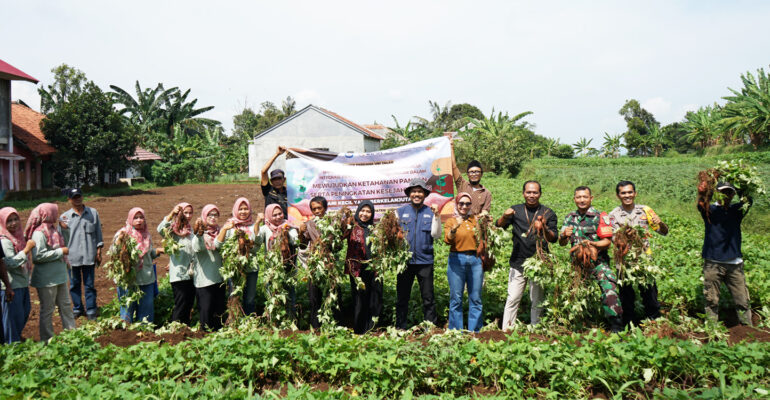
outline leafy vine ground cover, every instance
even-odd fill
[[[727,343],[725,328],[704,323],[697,316],[703,309],[700,250],[704,227],[695,209],[695,172],[714,165],[711,158],[702,159],[534,161],[515,179],[486,175],[483,182],[493,193],[493,215],[500,215],[506,207],[521,201],[521,186],[526,179],[539,179],[543,185],[543,203],[554,209],[560,219],[573,208],[571,189],[579,183],[594,187],[596,207],[607,212],[617,205],[613,187],[620,178],[634,180],[640,193],[638,202],[651,206],[671,228],[670,236],[655,240],[660,249],[655,255],[665,273],[657,282],[667,319],[616,337],[593,327],[572,335],[568,327],[546,326],[536,329],[524,325],[503,340],[487,341],[452,332],[427,334],[421,326],[404,336],[391,329],[360,337],[341,331],[318,336],[312,333],[280,334],[247,319],[229,330],[176,344],[143,343],[125,348],[101,345],[97,339],[113,332],[108,308],[99,324],[90,324],[57,337],[47,346],[29,341],[15,346],[0,346],[1,369],[4,379],[0,389],[1,398],[147,398],[241,398],[254,396],[303,398],[400,397],[421,396],[437,398],[482,394],[508,398],[591,398],[595,396],[626,398],[764,398],[770,389],[770,344],[762,342]],[[744,223],[744,254],[748,284],[753,308],[760,311],[770,300],[770,247],[767,199],[759,199]],[[483,296],[485,319],[491,330],[499,323],[506,295],[507,258],[500,258],[498,267],[486,275]],[[441,325],[446,322],[448,295],[445,260],[449,249],[442,245],[436,247],[436,302]],[[395,280],[386,278],[384,325],[392,325],[395,300]],[[157,316],[162,322],[171,305],[168,282],[162,282]],[[415,286],[410,305],[410,321],[415,324],[421,319],[419,292]],[[520,320],[528,321],[528,299],[524,298],[520,310]],[[304,286],[298,290],[300,309],[308,309]],[[770,164],[758,164],[767,184]],[[566,248],[556,248],[556,257],[566,260]],[[598,328],[600,312],[586,322]],[[349,290],[343,284],[342,299],[349,299]],[[731,307],[725,291],[722,309]]]

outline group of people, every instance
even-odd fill
[[[40,339],[46,341],[53,336],[52,316],[57,306],[65,329],[74,329],[77,316],[95,319],[98,313],[93,269],[102,263],[103,238],[98,211],[84,205],[81,190],[71,189],[67,193],[71,209],[60,216],[56,203],[41,203],[32,212],[23,229],[18,211],[10,207],[0,208],[0,226],[3,341],[9,343],[19,341],[30,312],[29,286],[36,287],[40,303]],[[229,219],[220,227],[220,209],[214,204],[205,205],[193,224],[196,212],[190,203],[178,203],[160,223],[156,230],[176,242],[176,250],[169,255],[168,273],[175,300],[171,320],[191,324],[191,311],[197,301],[201,327],[211,330],[220,329],[227,314],[228,285],[221,273],[223,244],[239,229],[254,242],[254,250],[271,248],[278,237],[288,233],[292,261],[302,268],[314,243],[322,238],[316,222],[327,213],[327,200],[317,196],[310,201],[312,218],[295,226],[288,222],[284,171],[270,169],[273,161],[286,150],[281,146],[263,168],[261,182],[266,208],[255,216],[248,198],[236,199]],[[509,260],[508,292],[502,322],[504,330],[513,327],[527,282],[523,269],[524,262],[539,250],[549,252],[549,244],[593,246],[597,253],[589,271],[601,290],[602,308],[611,331],[618,331],[628,324],[641,322],[634,309],[636,293],[633,285],[619,286],[607,252],[619,228],[631,225],[666,236],[669,228],[650,207],[635,203],[636,187],[632,181],[619,181],[615,192],[621,204],[608,214],[592,207],[592,189],[581,185],[574,190],[575,209],[564,218],[560,228],[555,211],[539,202],[543,191],[538,181],[526,181],[522,187],[523,202],[507,209],[494,224],[503,229],[512,228],[513,248]],[[408,329],[408,304],[415,277],[419,284],[424,321],[438,322],[434,297],[434,241],[442,240],[451,247],[447,263],[449,294],[448,328],[478,331],[483,323],[481,292],[484,278],[484,251],[477,241],[478,218],[489,214],[492,195],[481,183],[482,164],[474,160],[467,166],[467,182],[451,156],[456,189],[454,215],[442,225],[439,208],[424,203],[431,190],[423,179],[414,179],[404,191],[409,202],[396,210],[401,235],[409,245],[411,256],[404,271],[397,276],[396,328]],[[723,194],[715,204],[697,205],[706,226],[702,255],[707,316],[717,318],[721,282],[725,283],[732,295],[741,323],[751,325],[751,314],[743,267],[740,224],[752,201],[731,203],[737,191],[730,183],[719,183],[715,189]],[[347,248],[344,272],[350,276],[354,333],[371,331],[382,311],[383,286],[368,263],[372,256],[369,238],[377,209],[366,199],[357,205],[351,228],[344,233]],[[134,266],[137,285],[143,297],[120,310],[121,318],[129,322],[154,320],[154,298],[157,294],[157,273],[153,260],[165,252],[162,247],[154,247],[145,212],[139,207],[129,210],[125,224],[114,236],[131,235],[136,241],[142,259]],[[255,314],[259,268],[255,266],[246,271],[241,305],[245,315]],[[661,316],[655,283],[639,287],[645,318],[653,319]],[[310,309],[310,326],[320,328],[318,315],[324,295],[318,282],[309,281],[307,286]],[[544,289],[534,281],[529,283],[531,324],[538,324],[543,312]],[[295,287],[287,287],[290,317],[294,319]],[[464,320],[463,297],[467,289],[469,308]],[[118,297],[125,297],[127,288],[118,287]]]

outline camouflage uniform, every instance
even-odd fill
[[[565,218],[562,229],[562,233],[569,226],[573,227],[573,233],[569,239],[572,246],[586,240],[595,241],[612,238],[612,231],[609,218],[607,214],[590,207],[583,216],[576,211],[569,213]],[[599,284],[602,291],[602,308],[606,317],[611,319],[620,317],[623,312],[617,291],[617,279],[615,274],[609,266],[609,256],[606,249],[599,251],[592,274]]]

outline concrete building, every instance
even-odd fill
[[[28,158],[21,154],[14,148],[14,130],[12,122],[11,89],[11,80],[22,80],[34,83],[38,83],[38,80],[0,59],[0,184],[0,192],[4,193],[9,190],[27,190],[31,188],[30,181],[30,167]],[[20,168],[25,168],[22,177],[19,176]],[[19,184],[21,177],[25,181]],[[36,173],[40,172],[39,168]]]
[[[259,177],[262,167],[274,154],[278,146],[293,147],[324,150],[337,153],[352,152],[370,152],[379,150],[382,136],[335,113],[325,109],[310,105],[255,136],[248,149],[249,161],[249,177]],[[284,157],[278,157],[272,168],[284,168]]]

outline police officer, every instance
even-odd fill
[[[409,245],[412,256],[408,263],[405,271],[397,276],[396,328],[407,329],[408,304],[414,279],[416,276],[420,287],[424,320],[437,324],[437,316],[435,307],[433,278],[434,272],[434,260],[433,241],[441,236],[441,225],[438,206],[429,207],[424,204],[425,198],[431,193],[424,180],[417,178],[411,181],[405,192],[409,199],[409,203],[397,209],[397,217]]]
[[[597,260],[592,262],[591,274],[597,280],[602,292],[602,308],[608,320],[612,332],[619,332],[623,326],[621,318],[623,311],[617,292],[617,279],[609,264],[609,256],[607,250],[611,244],[612,231],[608,214],[595,209],[592,205],[593,196],[589,187],[579,185],[574,192],[574,200],[577,210],[568,214],[565,218],[559,239],[559,244],[564,247],[568,242],[573,246],[584,242],[598,250]]]
[[[621,226],[628,225],[634,227],[639,226],[646,230],[650,229],[664,236],[668,234],[668,227],[650,207],[634,203],[637,193],[633,182],[625,180],[619,182],[616,186],[616,195],[622,204],[612,210],[609,215],[614,234]],[[625,326],[632,322],[638,326],[641,321],[635,311],[635,290],[633,285],[620,285],[619,292],[621,303],[625,305],[622,318]],[[655,282],[648,286],[640,286],[639,290],[647,319],[655,319],[660,317],[660,305],[658,301],[658,290]],[[645,238],[646,246],[645,253],[652,254],[649,244]]]

